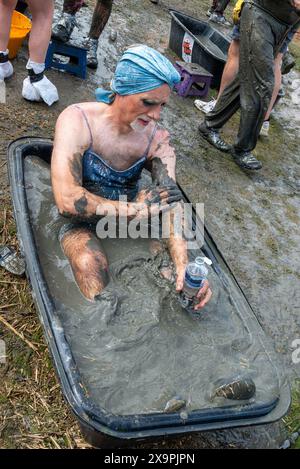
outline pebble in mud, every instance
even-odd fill
[[[175,396],[175,397],[169,400],[166,405],[164,409],[164,412],[169,413],[176,412],[183,408],[186,404],[186,401],[177,396]]]
[[[111,30],[109,38],[111,42],[115,42],[117,38],[117,31],[115,30]]]
[[[215,388],[210,398],[213,399],[216,397],[223,397],[228,399],[237,400],[248,400],[253,397],[256,391],[256,387],[254,382],[251,377],[246,377],[236,376],[236,377],[221,379],[215,382]]]

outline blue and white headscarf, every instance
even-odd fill
[[[102,102],[109,104],[113,102],[115,94],[124,96],[150,91],[167,83],[172,90],[173,86],[180,82],[180,75],[169,60],[157,51],[145,45],[137,45],[130,48],[124,53],[117,65],[114,77],[111,83],[111,92],[100,88],[96,89],[96,100]]]

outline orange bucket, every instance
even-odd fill
[[[29,18],[22,14],[16,11],[14,11],[12,16],[12,20],[10,33],[10,37],[8,45],[9,53],[9,59],[12,59],[16,57],[18,52],[21,47],[24,40],[30,31],[31,29],[31,22]]]

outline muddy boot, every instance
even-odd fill
[[[63,13],[59,20],[53,25],[52,32],[52,38],[56,40],[60,41],[64,43],[68,42],[70,38],[76,23],[75,15],[70,14],[66,13]]]
[[[198,129],[202,137],[210,143],[216,148],[221,151],[226,152],[228,152],[231,148],[231,146],[221,139],[218,129],[208,128],[204,120],[199,126]]]
[[[8,59],[8,50],[4,51],[0,51],[0,80],[4,80],[10,78],[13,74],[13,67],[11,63]]]
[[[262,168],[262,163],[258,160],[256,158],[251,152],[237,152],[233,147],[231,153],[233,158],[237,165],[244,169],[251,170],[258,170]]]
[[[99,40],[90,38],[87,45],[88,46],[87,59],[87,65],[88,67],[93,69],[97,69],[98,63],[97,53],[98,45],[98,41]]]

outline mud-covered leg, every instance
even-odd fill
[[[63,8],[63,12],[70,14],[74,14],[73,15],[81,9],[84,3],[84,0],[64,0]]]
[[[112,8],[113,0],[98,0],[94,10],[89,36],[90,38],[98,40],[110,16]]]
[[[98,65],[97,51],[99,38],[110,16],[112,8],[113,0],[98,0],[94,11],[90,30],[89,35],[88,47],[87,60],[87,66],[93,69],[96,69]]]
[[[250,9],[247,4],[241,18],[240,61],[240,92],[241,114],[238,137],[234,146],[236,153],[247,152],[251,152],[256,146],[259,134],[261,128],[270,103],[275,82],[274,67],[274,34],[272,26],[269,21],[263,21],[264,17],[260,11]]]
[[[108,264],[106,256],[97,237],[89,229],[80,227],[71,229],[64,234],[61,239],[61,245],[64,253],[69,261],[77,284],[83,295],[90,300],[94,300],[97,295],[99,295],[108,283],[109,279],[108,274]]]

